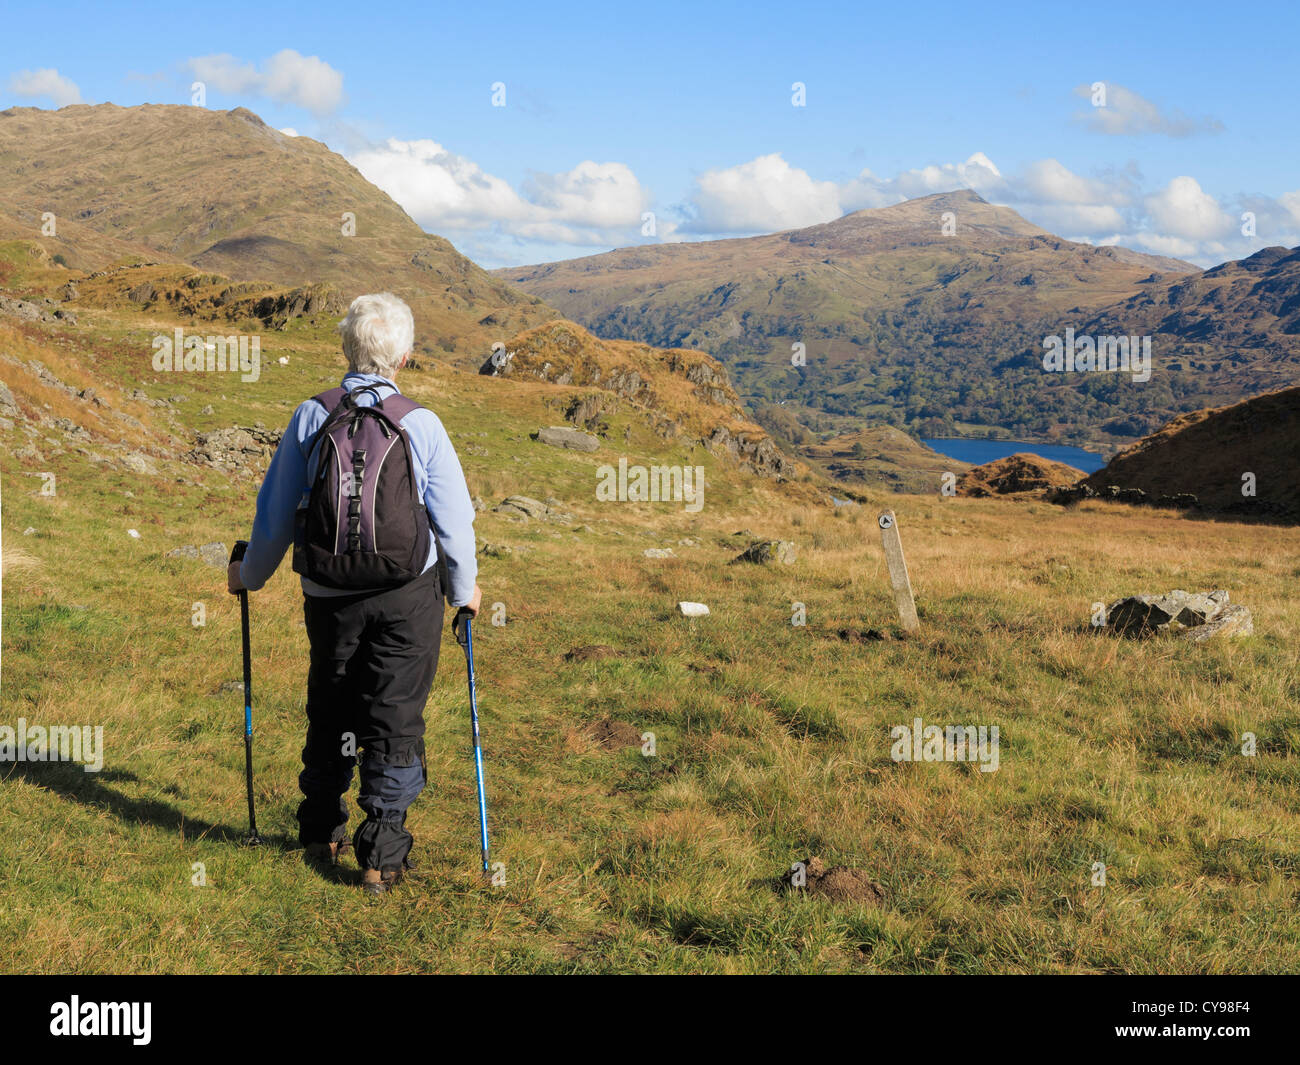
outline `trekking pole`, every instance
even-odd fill
[[[481,844],[482,872],[485,877],[490,876],[488,826],[482,754],[476,700],[476,690],[471,627],[472,615],[466,606],[457,611],[453,621],[453,632],[458,642],[465,651],[467,663],[474,754],[475,758]]]
[[[249,834],[244,843],[249,846],[258,846],[263,842],[257,831],[254,802],[253,785],[252,741],[251,678],[250,622],[247,590],[241,589],[238,593],[241,610],[243,671],[243,686],[245,702],[244,739],[246,766],[245,778],[249,821]],[[235,543],[230,560],[232,564],[243,560],[248,543],[242,539]]]

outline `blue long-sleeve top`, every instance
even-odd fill
[[[420,407],[400,421],[410,440],[417,483],[444,551],[450,580],[450,602],[455,608],[470,602],[477,575],[474,523],[475,511],[460,463],[445,428],[433,411]],[[310,489],[315,465],[308,453],[309,442],[329,414],[321,404],[310,399],[297,408],[272,459],[257,498],[256,515],[239,575],[248,590],[259,590],[276,570],[293,541],[295,511]],[[375,386],[383,397],[399,391],[393,381],[375,374],[348,373],[341,384],[348,391],[366,385]],[[342,590],[321,585],[302,577],[302,590],[308,596],[333,596],[357,594],[357,590]],[[437,563],[437,545],[431,542],[426,571]],[[368,405],[375,401],[372,393],[361,393],[357,402]]]

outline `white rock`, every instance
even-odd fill
[[[137,530],[133,529],[128,529],[127,532],[130,537],[137,539],[139,539],[141,534]]]
[[[650,548],[643,552],[644,557],[656,559],[667,559],[676,557],[671,548],[662,549],[656,548]]]
[[[708,616],[710,613],[708,606],[702,603],[684,601],[678,603],[678,607],[682,615],[688,617],[695,617]]]
[[[289,365],[289,358],[282,355],[278,360],[279,365]]]

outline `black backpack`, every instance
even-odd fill
[[[348,391],[339,387],[312,397],[330,413],[309,444],[308,458],[316,457],[317,466],[309,494],[295,515],[293,570],[319,584],[338,589],[380,589],[403,584],[422,574],[428,560],[433,532],[425,502],[420,493],[409,438],[399,422],[421,405],[397,392],[384,399],[373,385]],[[376,398],[373,406],[358,405],[356,397],[369,390]]]

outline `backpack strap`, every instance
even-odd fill
[[[402,419],[415,410],[420,409],[422,405],[399,392],[395,392],[383,400],[383,407],[384,411],[394,423],[400,423]]]
[[[332,412],[338,405],[344,396],[348,394],[346,389],[340,387],[336,387],[312,397],[315,402],[319,403],[325,408],[327,412]]]

